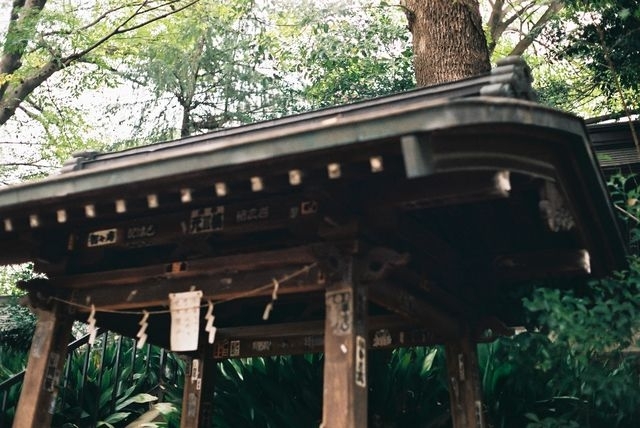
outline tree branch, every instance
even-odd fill
[[[25,98],[29,95],[40,85],[56,72],[61,69],[59,62],[55,61],[51,61],[46,64],[34,75],[29,78],[20,81],[16,83],[10,82],[0,104],[0,125],[5,124],[10,117],[14,114],[16,109]]]
[[[37,163],[42,161],[41,160],[37,160],[33,162],[2,162],[0,165],[2,167],[18,167],[25,166],[43,168],[54,168],[54,166],[50,165],[45,165],[39,164]]]
[[[162,7],[158,6],[142,11],[142,7],[146,2],[141,5],[132,15],[127,18],[112,31],[88,47],[81,51],[68,56],[61,60],[65,67],[71,64],[71,63],[95,50],[114,36],[127,33],[133,31],[182,11],[186,9],[199,1],[200,0],[194,0],[178,8],[172,8],[170,12],[164,13],[137,24],[130,27],[126,27],[127,24],[137,16],[144,14]],[[180,0],[173,0],[162,5],[163,6],[178,2]]]
[[[488,46],[490,54],[492,53],[495,48],[497,44],[498,39],[504,30],[501,30],[500,25],[502,21],[503,13],[504,0],[496,0],[492,5],[492,10],[488,22],[490,38]]]
[[[500,39],[509,26],[518,19],[522,19],[527,12],[536,5],[535,0],[530,0],[517,10],[510,2],[507,4],[508,8],[505,8],[505,0],[496,0],[493,4],[491,14],[488,22],[490,38],[488,45],[490,54],[492,54]],[[513,11],[510,15],[507,13],[507,9],[511,9]]]
[[[186,9],[200,0],[193,0],[180,7],[175,7],[171,5],[182,0],[170,0],[159,5],[143,10],[148,1],[145,1],[128,17],[112,31],[81,51],[62,58],[53,58],[32,75],[18,81],[8,80],[0,89],[0,126],[6,123],[9,118],[13,116],[17,107],[39,86],[55,73],[86,56],[116,35],[123,34],[133,31]],[[170,11],[145,20],[141,23],[126,27],[135,17],[158,9],[167,5],[172,6]],[[40,7],[44,6],[47,0],[28,0],[27,4],[21,9],[17,20],[26,18],[20,18],[27,7]],[[19,3],[24,0],[15,0],[14,5]]]
[[[21,65],[21,61],[30,38],[17,34],[26,28],[25,22],[30,18],[37,18],[45,4],[47,0],[14,0],[10,15],[10,20],[5,38],[2,57],[0,60],[0,76],[5,75],[9,75],[16,71]],[[2,98],[9,85],[8,81],[0,85],[0,98]],[[32,31],[35,31],[35,24]]]
[[[531,8],[535,6],[535,2],[531,2],[522,7],[518,10],[516,11],[510,16],[503,21],[504,27],[506,28],[518,19],[522,18],[524,14],[526,14]]]
[[[63,31],[54,31],[41,33],[43,37],[55,35],[69,35],[75,32],[84,31],[96,25],[106,18],[111,14],[123,9],[130,7],[132,5],[124,4],[104,12],[91,22],[83,26],[73,30]]]
[[[542,15],[536,22],[529,31],[515,46],[510,53],[510,55],[522,55],[527,48],[534,42],[536,38],[542,31],[547,24],[564,6],[564,2],[561,0],[553,0]]]

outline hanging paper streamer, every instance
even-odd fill
[[[143,310],[143,316],[141,320],[138,324],[140,325],[140,329],[137,334],[136,336],[138,340],[136,347],[140,350],[144,345],[146,343],[147,337],[146,331],[148,324],[147,319],[148,321],[149,314],[150,313],[145,310]]]
[[[200,303],[202,296],[202,291],[191,291],[180,293],[169,293],[171,320],[170,346],[172,351],[193,351],[198,349],[199,324],[200,314]]]
[[[211,300],[208,300],[208,307],[205,319],[207,322],[205,327],[205,331],[209,333],[208,340],[209,343],[212,344],[214,343],[217,329],[213,324],[215,317],[213,313],[214,306]]]
[[[272,300],[267,304],[263,313],[263,320],[268,320],[271,312],[273,309],[275,301],[278,297],[277,295],[279,287],[279,282],[275,278],[272,280],[274,287],[272,293]]]
[[[95,316],[96,311],[95,309],[95,305],[91,303],[91,309],[89,317],[87,321],[88,326],[87,331],[89,335],[88,343],[89,345],[93,345],[95,341],[97,332],[97,330],[95,326],[96,321]]]

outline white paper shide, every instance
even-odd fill
[[[170,346],[172,351],[193,351],[198,349],[200,310],[200,306],[203,293],[199,290],[179,293],[169,293],[170,304],[171,324]]]

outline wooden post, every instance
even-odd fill
[[[324,339],[324,376],[322,428],[367,428],[367,300],[366,289],[359,282],[353,272],[353,260],[346,263],[340,263],[345,271],[338,273],[338,278],[328,285],[325,296],[326,300],[325,334]]]
[[[449,386],[450,403],[453,428],[485,428],[482,405],[481,386],[477,357],[476,345],[469,337],[465,336],[455,341],[448,342],[445,347]]]
[[[217,364],[213,357],[213,348],[207,344],[205,347],[205,356],[203,359],[203,366],[201,370],[202,376],[202,387],[200,401],[201,402],[199,412],[199,428],[213,428],[214,397],[216,376],[216,368]]]
[[[70,317],[62,313],[62,309],[59,305],[55,305],[49,310],[37,309],[38,319],[30,350],[28,362],[23,385],[14,420],[14,428],[36,428],[49,427],[55,408],[60,376],[66,358],[67,348],[70,338],[72,322]]]
[[[198,358],[190,359],[187,365],[183,394],[181,421],[180,428],[213,428],[213,404],[214,390],[215,370],[216,364],[212,357],[212,351],[207,359],[205,352]]]
[[[182,405],[181,419],[180,428],[198,428],[201,395],[202,387],[202,367],[204,362],[202,358],[195,358],[185,357],[188,362],[185,374]]]

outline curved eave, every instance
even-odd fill
[[[450,101],[424,102],[416,101],[407,105],[382,105],[379,109],[359,114],[342,114],[292,125],[266,129],[262,132],[239,133],[222,142],[215,138],[202,140],[197,146],[178,147],[160,152],[144,152],[139,155],[113,159],[93,165],[89,168],[49,177],[40,181],[20,184],[0,190],[0,210],[18,205],[52,200],[157,179],[168,176],[178,176],[198,171],[256,162],[280,156],[293,156],[313,151],[337,148],[355,143],[402,137],[406,135],[447,129],[507,123],[519,125],[530,125],[573,134],[584,140],[586,150],[586,133],[581,121],[576,117],[554,110],[544,108],[534,103],[502,98],[476,98]]]
[[[161,151],[139,153],[133,156],[111,156],[99,162],[89,163],[83,169],[0,190],[0,217],[21,212],[28,216],[29,210],[60,206],[68,199],[80,200],[98,195],[113,197],[133,184],[145,185],[170,178],[177,181],[201,172],[209,176],[240,167],[249,169],[266,161],[271,162],[280,158],[295,159],[303,165],[306,158],[318,153],[338,153],[345,149],[364,149],[367,142],[382,142],[402,147],[408,178],[453,171],[478,170],[508,170],[556,182],[566,199],[579,227],[581,238],[591,255],[593,272],[603,274],[625,265],[623,244],[616,226],[615,218],[597,162],[591,149],[583,122],[575,116],[525,101],[502,98],[479,97],[437,101],[416,99],[384,103],[367,110],[326,112],[322,116],[258,129],[254,126],[243,133],[241,129],[223,139],[216,133],[209,134],[211,138],[201,137],[197,145],[170,147]]]

